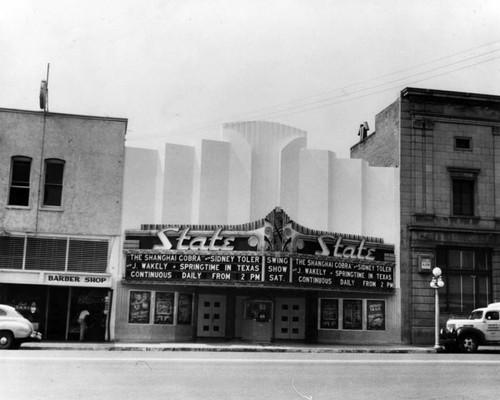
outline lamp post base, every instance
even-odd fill
[[[435,343],[434,348],[436,351],[437,352],[443,352],[445,351],[444,347],[438,344],[436,344]]]

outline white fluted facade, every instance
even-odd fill
[[[161,204],[161,224],[240,224],[260,219],[277,206],[283,208],[292,219],[312,229],[378,237],[392,243],[396,241],[398,179],[394,168],[370,167],[365,161],[354,159],[338,159],[332,151],[307,149],[307,133],[301,130],[276,123],[264,122],[240,122],[223,125],[222,131],[223,141],[203,140],[199,150],[189,146],[167,144],[165,150],[164,172],[156,192],[163,193]],[[151,176],[147,175],[147,183],[153,185],[155,171],[153,157],[148,161],[151,165],[144,164],[146,155],[142,155],[141,165],[151,169]],[[144,189],[142,197],[152,198],[154,194],[148,192]],[[143,223],[150,223],[149,216],[147,221],[143,218]],[[138,186],[128,186],[134,191]]]
[[[125,156],[124,186],[123,207],[124,212],[122,218],[122,228],[123,230],[136,228],[142,224],[150,222],[151,223],[158,220],[160,208],[159,205],[162,201],[162,194],[159,189],[161,185],[162,174],[159,156],[156,150],[138,148],[126,147]]]
[[[291,143],[298,139],[302,139],[303,146],[305,146],[306,132],[292,127],[272,122],[253,121],[251,122],[240,122],[224,124],[223,129],[223,139],[232,143],[234,148],[241,144],[241,139],[250,146],[251,156],[251,165],[246,164],[250,174],[250,220],[260,219],[281,202],[281,172],[282,150]]]

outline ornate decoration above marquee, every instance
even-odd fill
[[[310,230],[301,226],[292,220],[282,209],[277,207],[262,220],[242,225],[143,225],[141,230],[127,230],[125,243],[126,267],[124,281],[128,283],[148,282],[193,284],[242,285],[301,288],[311,287],[328,290],[394,291],[394,245],[383,244],[383,239]]]
[[[319,255],[345,256],[349,258],[365,258],[381,260],[387,259],[381,254],[393,254],[395,246],[385,244],[381,238],[368,237],[315,230],[304,227],[292,220],[281,207],[277,207],[263,219],[249,223],[237,225],[142,225],[140,230],[130,230],[126,232],[125,249],[151,249],[213,251],[265,251]]]

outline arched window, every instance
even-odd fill
[[[33,159],[23,156],[14,156],[11,160],[11,169],[10,184],[8,205],[21,206],[29,206],[30,182],[31,163]]]
[[[63,178],[65,161],[58,159],[45,159],[45,174],[44,187],[43,206],[60,207],[62,203]]]

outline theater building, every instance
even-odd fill
[[[383,239],[317,231],[305,228],[291,220],[283,210],[277,208],[260,221],[237,226],[144,226],[139,230],[126,231],[125,274],[119,303],[123,305],[126,327],[136,339],[165,341],[221,338],[263,342],[290,340],[327,343],[356,342],[384,343],[398,341],[398,329],[395,304],[395,266],[394,245],[384,243]]]
[[[351,157],[365,160],[372,166],[397,167],[400,184],[399,207],[401,228],[400,249],[400,268],[402,295],[401,311],[403,340],[408,343],[429,344],[434,343],[434,289],[430,288],[431,270],[436,266],[442,269],[445,286],[439,290],[441,327],[449,316],[466,316],[475,308],[500,301],[500,174],[500,97],[491,95],[415,88],[404,88],[396,101],[376,115],[375,131],[351,148]]]
[[[135,189],[137,201],[126,204],[123,215],[124,239],[121,269],[113,304],[115,315],[115,340],[151,342],[219,339],[266,342],[286,340],[319,343],[400,343],[400,289],[397,261],[398,215],[395,211],[398,187],[395,168],[375,168],[360,160],[339,159],[329,150],[307,149],[307,132],[279,124],[257,121],[225,124],[221,141],[203,140],[199,148],[166,144],[163,173],[153,151],[126,149],[140,167],[125,175],[125,194]],[[160,171],[160,180],[153,172]]]
[[[124,143],[127,120],[121,119],[7,109],[0,109],[0,303],[12,305],[34,323],[35,327],[43,334],[44,340],[80,340],[80,328],[76,321],[81,311],[86,310],[90,313],[84,336],[85,340],[102,341],[110,338],[111,321],[109,307],[120,262],[121,204],[123,185]]]

